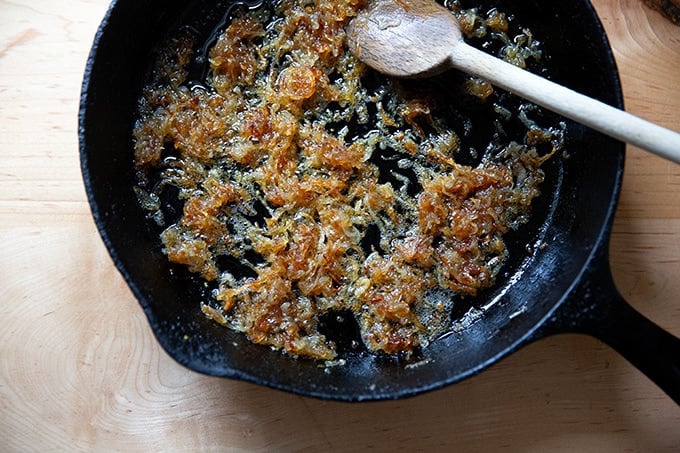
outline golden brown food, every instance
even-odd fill
[[[539,167],[552,153],[541,156],[532,146],[559,141],[551,131],[529,130],[530,145],[511,143],[493,147],[477,167],[457,163],[460,139],[441,116],[436,100],[414,88],[373,75],[346,49],[344,27],[363,5],[363,0],[322,1],[282,0],[267,8],[236,14],[209,52],[209,75],[203,84],[190,87],[187,69],[196,45],[189,30],[179,34],[161,51],[153,75],[140,101],[140,116],[134,131],[136,167],[139,173],[138,195],[152,218],[165,227],[160,237],[169,260],[187,267],[214,285],[213,300],[204,300],[202,310],[213,319],[245,334],[250,340],[300,356],[332,360],[336,355],[334,347],[319,330],[320,315],[333,311],[351,311],[360,328],[367,349],[391,354],[414,351],[442,331],[427,320],[446,317],[446,304],[428,304],[426,294],[434,290],[472,296],[491,285],[507,254],[502,236],[525,221],[544,175]],[[451,10],[464,19],[469,35],[480,35],[480,26],[501,34],[508,29],[507,17],[494,10],[481,20],[476,11],[464,11],[453,1]],[[504,47],[512,59],[537,57],[535,42],[525,46],[516,43],[531,41],[530,34]],[[463,86],[482,103],[494,90],[484,81],[470,80]],[[158,200],[170,192],[182,207],[176,219],[167,219]]]

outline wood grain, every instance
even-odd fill
[[[83,67],[97,26],[108,5],[105,0],[0,0],[0,287],[0,451],[185,451],[189,450],[350,451],[365,449],[388,451],[432,450],[437,451],[677,451],[680,447],[680,409],[633,367],[594,339],[578,336],[554,337],[529,346],[476,377],[448,388],[403,401],[352,405],[311,400],[234,381],[204,377],[180,367],[159,348],[138,305],[113,266],[91,220],[80,176],[76,136],[78,101]],[[615,280],[623,295],[646,316],[680,336],[680,167],[629,147],[624,185],[611,243],[611,259]],[[619,66],[628,111],[678,130],[680,105],[680,29],[638,0],[595,0],[595,6],[607,30]]]

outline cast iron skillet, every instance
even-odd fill
[[[481,319],[430,344],[417,359],[389,358],[357,351],[346,351],[344,366],[324,367],[313,361],[287,357],[266,347],[251,344],[240,335],[209,321],[199,310],[200,283],[187,272],[168,263],[135,198],[131,133],[136,103],[155,46],[166,30],[177,25],[185,11],[203,18],[206,24],[219,22],[230,2],[163,0],[114,0],[97,34],[85,72],[79,120],[80,151],[83,177],[95,221],[114,262],[140,303],[161,346],[181,364],[204,374],[240,379],[306,396],[352,401],[390,399],[409,396],[457,382],[480,371],[531,341],[562,332],[579,332],[593,335],[615,348],[680,404],[680,341],[641,316],[624,301],[613,284],[608,263],[608,238],[623,174],[624,145],[578,125],[567,122],[569,159],[554,159],[547,167],[547,180],[533,213],[535,220],[509,239],[513,258],[495,287],[473,303],[478,307],[496,302]],[[545,42],[551,79],[621,108],[622,98],[616,67],[604,32],[588,0],[546,2],[539,0],[480,0],[483,9],[498,5],[503,11],[511,12]],[[342,345],[343,325],[337,324],[336,340]],[[542,243],[546,245],[527,253],[527,247]]]

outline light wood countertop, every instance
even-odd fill
[[[96,29],[108,6],[108,0],[0,0],[0,354],[0,451],[150,451],[233,450],[288,451],[424,450],[433,451],[680,451],[680,408],[629,363],[593,338],[571,335],[553,337],[530,345],[477,376],[447,388],[405,400],[365,404],[334,403],[299,397],[245,383],[199,375],[176,364],[157,344],[134,297],[114,267],[93,223],[81,180],[77,136],[77,115],[83,69]],[[611,260],[616,283],[627,301],[655,322],[680,337],[680,167],[629,146],[622,194],[611,241]],[[609,35],[620,71],[628,111],[680,131],[680,29],[638,0],[592,0]]]

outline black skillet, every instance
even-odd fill
[[[152,51],[163,35],[189,17],[201,17],[196,27],[208,30],[223,20],[229,1],[114,0],[96,36],[84,76],[79,123],[80,151],[83,177],[96,224],[114,262],[139,301],[160,344],[178,362],[197,372],[247,381],[307,396],[352,401],[400,398],[439,388],[477,373],[531,341],[562,332],[578,332],[593,335],[613,347],[680,403],[680,341],[634,311],[621,297],[613,284],[608,263],[608,240],[623,173],[624,145],[576,124],[567,122],[569,159],[556,158],[546,167],[547,178],[533,212],[534,220],[509,238],[509,247],[513,257],[493,288],[471,304],[479,308],[495,302],[481,318],[430,344],[417,359],[389,358],[346,348],[343,366],[325,367],[311,360],[295,359],[246,341],[244,337],[208,320],[199,310],[199,302],[205,295],[200,282],[183,270],[170,265],[161,251],[156,234],[149,226],[132,190],[135,180],[132,164],[132,130],[137,99],[149,67]],[[512,14],[544,41],[547,73],[554,81],[621,108],[622,98],[616,67],[606,37],[592,6],[585,0],[547,2],[539,0],[477,1],[483,9],[495,6]],[[328,335],[341,345],[348,345],[353,324],[328,320]]]

